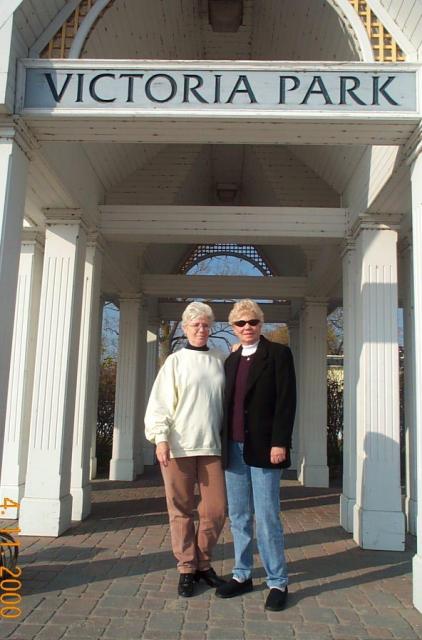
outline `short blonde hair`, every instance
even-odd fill
[[[248,313],[250,315],[249,319],[255,318],[259,319],[262,324],[264,321],[264,314],[262,310],[256,302],[250,299],[244,299],[235,303],[232,309],[229,314],[228,320],[230,324],[232,324],[239,319],[241,315]]]
[[[184,311],[182,315],[182,327],[186,326],[187,324],[196,320],[197,318],[205,316],[208,320],[210,325],[214,323],[214,316],[213,312],[211,308],[208,304],[202,302],[194,301],[187,306]]]

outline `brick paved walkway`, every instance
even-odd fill
[[[406,553],[361,551],[338,525],[338,489],[305,489],[292,480],[283,480],[282,499],[290,577],[290,596],[288,609],[280,613],[266,613],[263,608],[266,593],[262,568],[256,560],[255,592],[230,600],[215,599],[211,589],[201,585],[195,598],[182,599],[175,594],[178,577],[171,552],[163,488],[156,468],[148,470],[136,483],[115,483],[96,481],[93,486],[93,515],[58,539],[22,537],[20,563],[24,575],[23,613],[17,622],[0,621],[0,639],[93,640],[102,638],[110,640],[203,640],[263,640],[275,638],[296,640],[394,638],[404,640],[422,637],[422,616],[411,605],[411,559],[414,552],[414,538],[409,538]],[[214,565],[217,571],[229,577],[233,558],[230,532],[227,523],[216,554]]]

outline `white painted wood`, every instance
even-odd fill
[[[92,419],[91,443],[90,452],[90,467],[89,476],[91,481],[97,477],[97,457],[96,453],[97,445],[97,416],[98,408],[99,386],[100,365],[100,361],[102,345],[102,330],[104,306],[105,302],[103,296],[100,296],[100,299],[98,307],[98,316],[97,323],[98,321],[97,335],[98,339],[96,364],[97,368],[96,375],[97,380],[96,385],[96,390],[93,394],[92,403],[92,408],[93,412]]]
[[[0,460],[2,454],[10,362],[13,331],[13,325],[20,252],[21,231],[23,223],[25,192],[28,167],[28,159],[13,138],[14,132],[0,128],[0,288],[2,299],[8,302],[0,305],[0,360],[2,364],[0,368]]]
[[[137,206],[121,205],[106,205],[100,207],[101,215],[100,231],[111,240],[123,240],[133,242],[163,242],[171,235],[172,241],[185,243],[203,241],[237,241],[241,233],[244,239],[251,238],[254,243],[258,242],[274,244],[287,237],[331,239],[345,236],[346,220],[346,211],[340,208],[274,207],[177,206],[141,205]]]
[[[81,0],[68,0],[61,10],[55,15],[46,28],[31,47],[29,51],[29,56],[34,58],[39,57],[41,53],[48,44],[53,38],[59,30],[72,14],[75,9],[79,6]]]
[[[10,84],[11,48],[13,29],[13,19],[10,17],[0,28],[0,112],[6,111],[11,112],[10,91]]]
[[[148,308],[146,299],[142,297],[141,304],[141,313],[139,329],[139,352],[138,373],[136,395],[136,407],[138,419],[135,424],[134,433],[134,469],[135,477],[144,473],[145,456],[148,454],[148,446],[145,453],[144,440],[143,417],[145,414],[146,407],[145,403],[146,393],[147,352],[148,346],[147,340],[148,326]]]
[[[139,427],[139,407],[138,397],[140,388],[139,383],[141,328],[142,306],[140,296],[133,298],[120,298],[119,344],[115,404],[112,458],[110,462],[110,480],[133,480],[136,476],[135,444],[137,440],[135,432]]]
[[[27,228],[22,235],[22,240],[16,301],[6,418],[0,493],[0,503],[7,497],[20,504],[24,492],[29,440],[29,429],[34,372],[36,339],[41,288],[43,249],[41,234]],[[18,516],[19,508],[8,508],[2,517],[16,519]]]
[[[421,471],[422,467],[422,362],[420,356],[422,352],[422,154],[418,154],[411,167],[412,203],[412,233],[413,255],[413,284],[414,306],[414,340],[415,395],[416,460],[417,470],[417,551],[413,559],[413,604],[422,613],[422,475]]]
[[[400,124],[390,117],[378,118],[372,122],[358,118],[349,119],[311,118],[299,118],[297,114],[290,114],[270,113],[264,119],[246,117],[244,112],[232,113],[233,119],[226,118],[214,119],[194,115],[190,118],[169,114],[169,118],[151,117],[133,118],[128,115],[114,112],[99,121],[92,113],[90,119],[84,115],[78,114],[74,116],[66,115],[49,119],[26,115],[25,120],[40,141],[69,141],[135,143],[178,143],[249,144],[361,145],[371,143],[379,145],[399,145],[406,142],[417,124],[418,118],[402,116]]]
[[[349,241],[346,246],[343,256],[343,299],[344,363],[343,434],[343,482],[342,493],[340,497],[340,524],[348,532],[353,532],[353,513],[356,500],[356,386],[357,382],[356,375],[356,359],[358,355],[356,348],[355,308],[356,302],[357,272],[355,244]]]
[[[143,459],[145,465],[150,465],[154,464],[155,458],[155,446],[146,440],[143,428],[143,418],[145,411],[145,402],[149,397],[158,369],[158,349],[159,345],[158,334],[158,328],[149,326],[147,333],[146,358],[145,385],[144,410],[141,415],[141,419]]]
[[[381,229],[364,222],[356,237],[357,263],[359,267],[357,277],[358,287],[355,306],[357,367],[356,412],[357,429],[356,436],[357,459],[356,480],[356,501],[354,509],[353,538],[361,547],[369,549],[404,550],[405,526],[401,502],[400,469],[399,402],[397,302],[397,257],[396,253],[397,231]]]
[[[401,293],[403,301],[404,339],[404,404],[406,463],[406,486],[405,509],[407,529],[412,535],[416,535],[417,497],[417,455],[415,413],[415,360],[414,309],[413,282],[412,280],[413,266],[412,246],[411,242],[406,242],[401,254],[403,284]]]
[[[322,300],[307,298],[301,316],[301,340],[300,395],[301,399],[300,420],[300,453],[298,463],[298,479],[304,486],[319,487],[329,487],[329,472],[327,464],[327,364],[326,356],[327,322],[327,302]]]
[[[299,454],[300,448],[299,441],[300,435],[299,431],[300,419],[299,415],[301,403],[300,390],[301,389],[300,382],[300,329],[298,320],[290,320],[288,324],[289,340],[289,345],[293,356],[295,369],[296,379],[297,405],[292,439],[291,460],[291,470],[298,470]],[[267,311],[264,313],[268,322]],[[260,307],[262,308],[262,303],[260,303]]]
[[[395,0],[387,4],[385,0],[380,0],[387,10],[389,14],[403,33],[410,41],[415,48],[418,49],[418,56],[420,60],[420,49],[422,37],[421,31],[422,17],[422,3],[418,0]]]
[[[307,279],[303,277],[260,277],[238,276],[208,276],[162,275],[151,274],[141,276],[140,289],[144,294],[159,297],[168,297],[173,298],[176,291],[178,296],[184,298],[200,296],[209,299],[238,299],[250,297],[276,299],[301,298],[305,296],[307,291]]]
[[[374,13],[402,50],[404,53],[407,61],[417,61],[417,47],[409,39],[403,31],[399,27],[389,12],[384,8],[382,0],[369,0],[368,3]]]
[[[43,272],[30,431],[30,439],[25,494],[21,504],[19,524],[23,535],[48,536],[58,536],[69,527],[71,522],[72,500],[70,488],[71,457],[75,403],[76,382],[85,254],[86,235],[82,222],[72,211],[68,219],[55,222],[50,219],[46,233],[44,264]]]
[[[266,323],[281,323],[290,321],[291,315],[290,305],[287,303],[270,303],[260,302],[260,306],[263,310]],[[158,316],[160,320],[165,320],[172,321],[181,319],[183,311],[186,307],[186,303],[173,301],[171,302],[159,302],[158,307]],[[227,322],[229,313],[233,306],[233,303],[216,302],[212,301],[211,305],[217,322]]]
[[[354,146],[311,146],[295,146],[291,147],[292,153],[300,159],[305,165],[309,167],[328,185],[332,187],[338,194],[342,194],[359,163],[366,147]]]
[[[88,238],[86,253],[84,274],[81,323],[76,390],[75,411],[73,435],[71,479],[70,492],[72,496],[72,520],[80,521],[86,518],[91,510],[90,457],[90,452],[92,441],[92,433],[96,431],[98,398],[99,348],[99,312],[102,257],[102,248],[99,238]]]

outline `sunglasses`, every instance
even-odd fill
[[[233,324],[234,325],[237,327],[243,327],[247,324],[254,327],[258,325],[260,322],[260,320],[258,319],[252,319],[250,320],[242,320],[234,321]]]

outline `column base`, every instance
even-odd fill
[[[353,515],[355,503],[355,499],[350,498],[343,494],[341,494],[340,499],[340,525],[348,532],[353,534]]]
[[[92,480],[96,478],[97,476],[97,459],[96,457],[92,457],[91,459],[90,457],[90,479]]]
[[[298,478],[302,485],[308,487],[321,488],[325,488],[329,487],[329,471],[328,466],[312,466],[305,463],[301,466]]]
[[[290,453],[291,461],[291,466],[288,468],[292,470],[297,470],[298,466],[298,453],[295,449],[291,449]]]
[[[144,473],[144,459],[143,452],[140,453],[140,454],[136,456],[135,463],[135,474],[136,476],[141,475]]]
[[[109,479],[114,480],[131,481],[135,479],[135,467],[133,459],[111,459],[110,464]]]
[[[72,497],[69,493],[68,495],[58,499],[45,499],[24,497],[21,502],[19,524],[21,531],[20,535],[57,537],[71,526],[72,501]]]
[[[72,520],[76,521],[80,521],[85,519],[89,515],[91,511],[91,486],[92,485],[88,484],[83,487],[75,488],[71,487],[72,503],[72,512],[71,516]]]
[[[413,603],[416,609],[418,609],[422,614],[422,556],[418,554],[413,557]]]
[[[364,549],[396,551],[403,551],[405,548],[405,521],[404,514],[400,512],[368,511],[355,504],[354,510],[353,527],[353,538],[356,543]]]
[[[144,465],[151,466],[155,464],[156,463],[155,452],[155,447],[151,445],[144,447],[143,452],[144,461]]]
[[[4,499],[8,498],[20,504],[22,499],[24,495],[25,484],[23,483],[19,485],[2,485],[0,495],[0,503],[3,503]],[[0,514],[2,519],[17,519],[19,516],[19,508],[15,507],[9,507],[5,509],[0,510],[5,512]]]
[[[416,520],[417,516],[417,501],[406,497],[405,503],[405,507],[406,521],[407,531],[411,534],[415,536],[417,535],[417,524]]]

